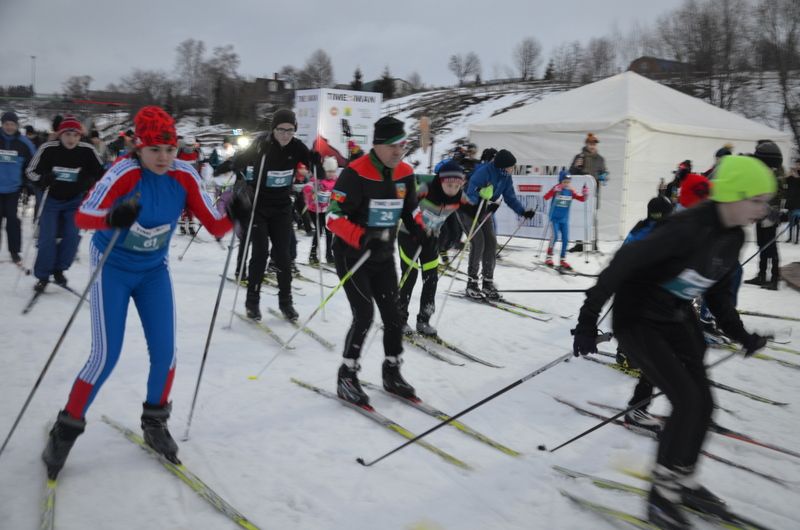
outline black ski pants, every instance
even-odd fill
[[[400,264],[401,270],[401,279],[411,269],[404,284],[400,289],[400,298],[399,311],[403,323],[407,322],[409,302],[417,279],[419,269],[421,268],[423,280],[419,311],[417,317],[418,322],[428,322],[435,311],[435,298],[438,281],[438,268],[439,260],[437,239],[431,238],[424,243],[417,262],[411,263],[419,247],[419,243],[409,234],[401,231],[398,235],[398,243],[401,260]]]
[[[272,243],[272,257],[278,269],[277,277],[279,288],[279,303],[292,302],[291,285],[290,252],[292,231],[292,220],[291,205],[289,204],[282,208],[268,208],[256,210],[253,222],[251,236],[251,258],[249,262],[247,300],[247,304],[258,304],[260,297],[260,289],[266,269],[270,240]]]
[[[9,193],[0,193],[0,224],[5,218],[5,227],[8,249],[11,254],[19,254],[21,251],[21,223],[17,214],[20,191]]]
[[[777,242],[772,240],[777,236],[777,225],[773,225],[768,227],[762,227],[759,222],[756,226],[757,243],[761,250],[759,256],[759,276],[766,280],[766,276],[769,262],[771,261],[771,281],[777,281],[779,278],[779,260]],[[767,245],[771,240],[771,244]]]
[[[642,319],[620,327],[616,336],[622,348],[649,381],[663,391],[672,404],[672,413],[666,421],[660,438],[656,462],[674,471],[678,468],[691,469],[696,463],[711,420],[713,409],[713,400],[703,361],[706,345],[698,322],[687,314],[684,322],[658,322]]]
[[[393,257],[383,261],[368,260],[344,283],[343,287],[351,307],[353,320],[346,337],[343,357],[356,360],[360,358],[364,341],[373,321],[374,311],[373,301],[378,307],[384,327],[383,338],[385,356],[397,356],[403,352],[402,341],[402,325],[398,309],[398,280]],[[358,256],[352,257],[343,247],[344,243],[340,241],[334,245],[335,266],[339,277],[343,278],[358,260]]]

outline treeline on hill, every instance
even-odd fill
[[[541,79],[564,83],[587,83],[626,70],[636,58],[656,57],[663,70],[657,75],[670,85],[727,110],[744,105],[747,96],[741,91],[745,81],[767,72],[776,77],[784,122],[789,125],[800,146],[800,88],[794,80],[800,67],[800,0],[686,0],[679,8],[666,12],[650,23],[635,23],[624,31],[615,26],[605,35],[583,42],[576,40],[564,42],[554,48],[545,66],[541,43],[534,37],[524,37],[509,53],[509,65],[494,65],[490,78],[496,81],[486,81],[478,53],[471,51],[455,53],[441,59],[460,85],[468,85]],[[349,84],[336,85],[332,58],[322,49],[313,52],[302,67],[286,65],[269,78],[246,78],[238,72],[240,58],[232,45],[216,47],[209,53],[203,40],[187,39],[176,47],[175,67],[172,72],[136,69],[116,83],[108,86],[105,93],[125,94],[132,111],[145,104],[161,104],[179,116],[188,108],[211,108],[211,122],[222,122],[241,127],[256,127],[279,106],[291,104],[294,89],[336,87],[382,92],[385,99],[425,89],[425,85],[418,72],[411,72],[403,79],[394,78],[387,64],[378,79],[368,84],[360,67],[356,69]],[[85,99],[98,92],[88,90],[92,77],[72,76],[64,84],[65,96]],[[0,95],[21,95],[26,87],[6,87]]]

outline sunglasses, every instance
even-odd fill
[[[279,133],[286,134],[292,134],[296,131],[295,130],[294,128],[284,128],[278,127],[274,129],[274,130]]]

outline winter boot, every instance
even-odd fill
[[[727,506],[725,502],[696,481],[693,467],[682,467],[677,469],[678,477],[677,481],[681,488],[680,493],[684,505],[695,510],[716,515],[723,515],[727,514]]]
[[[682,487],[677,481],[677,474],[663,466],[657,465],[653,472],[653,483],[648,500],[648,520],[660,528],[666,530],[684,530],[692,528],[680,509],[682,498],[681,493]]]
[[[60,411],[55,423],[50,431],[47,444],[41,456],[47,467],[48,478],[52,480],[56,479],[58,474],[62,468],[71,449],[77,437],[84,432],[86,423],[84,419],[77,419],[73,418],[65,411]]]
[[[761,286],[765,283],[766,277],[765,279],[766,274],[764,273],[759,272],[758,275],[748,280],[746,280],[742,283],[747,284]]]
[[[560,262],[559,268],[566,271],[572,271],[573,269],[571,265],[564,259],[562,258]]]
[[[645,408],[638,408],[640,409],[635,409],[625,414],[624,423],[629,427],[635,430],[647,431],[656,433],[660,433],[662,431],[663,427],[662,421],[648,412]]]
[[[468,278],[466,289],[466,295],[471,298],[479,299],[483,299],[483,294],[479,287],[477,279]]]
[[[437,330],[427,321],[422,321],[418,320],[416,324],[416,329],[419,334],[427,336],[432,336],[432,337],[437,335]]]
[[[491,278],[484,278],[482,284],[482,291],[485,297],[490,300],[498,300],[501,298],[500,294],[497,290]]]
[[[258,296],[252,296],[249,291],[247,297],[245,304],[246,312],[247,317],[254,320],[259,321],[261,320],[262,316],[260,309],[260,301]]]
[[[68,286],[67,285],[67,280],[63,273],[63,271],[58,270],[53,273],[54,282],[58,285],[64,287]]]
[[[49,280],[47,279],[39,279],[33,288],[36,293],[40,293],[44,292],[45,289],[49,282]]]
[[[141,425],[143,432],[145,442],[158,453],[162,455],[168,460],[176,465],[180,465],[180,461],[177,457],[178,447],[176,443],[171,436],[167,427],[167,420],[169,419],[172,407],[170,402],[164,405],[152,405],[145,402],[143,405],[143,412],[141,418]]]
[[[403,361],[400,355],[396,356],[386,356],[382,366],[383,386],[386,391],[397,395],[406,399],[413,400],[417,399],[414,388],[410,384],[405,381],[400,372],[400,367]]]
[[[279,308],[281,312],[287,320],[294,322],[298,320],[299,316],[293,305],[292,299],[288,299],[279,301]]]
[[[337,382],[337,395],[341,399],[362,407],[369,407],[369,398],[362,388],[358,378],[358,373],[360,366],[356,360],[350,359],[344,359],[342,364],[339,368]]]

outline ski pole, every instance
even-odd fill
[[[371,250],[367,249],[353,266],[347,272],[322,302],[296,330],[285,342],[284,348],[288,346],[291,342],[313,318],[330,300],[338,291],[358,270],[368,259],[371,254]]]
[[[553,452],[585,436],[611,422],[623,416],[629,412],[645,405],[655,398],[663,394],[662,390],[640,401],[615,415],[602,421],[596,425],[588,429],[559,445],[553,449],[548,450],[544,444],[538,446],[538,450]],[[705,367],[709,369],[726,361],[741,352],[739,351],[734,351]]]
[[[320,227],[319,216],[320,207],[318,197],[319,187],[319,183],[317,175],[317,165],[313,163],[313,179],[315,211],[314,213],[315,225],[315,235],[317,243],[317,247],[318,257],[321,253],[322,245],[322,240],[321,240],[323,228]],[[319,279],[320,301],[322,302],[324,298],[323,273],[321,265],[318,269]],[[325,310],[323,309],[322,315],[323,321],[327,321]],[[306,209],[309,207],[306,204]]]
[[[182,261],[189,248],[192,244],[197,236],[199,232],[203,227],[202,223],[200,226],[195,232],[183,251],[178,258],[179,261]]]
[[[521,221],[517,227],[504,244],[497,250],[496,255],[495,257],[498,258],[503,249],[506,247],[511,240],[525,223],[526,219],[523,217]]]
[[[475,215],[466,241],[463,247],[459,251],[457,256],[458,260],[455,267],[455,271],[458,271],[463,260],[464,252],[468,247],[472,238],[476,232],[476,225],[481,212],[487,201],[482,198]],[[442,302],[442,306],[438,313],[434,327],[438,329],[439,323],[448,299],[449,297],[449,293],[452,289],[455,281],[456,274],[454,273],[451,280]],[[478,227],[479,230],[482,225],[490,216],[490,214],[485,216],[483,220]]]
[[[260,186],[262,179],[263,170],[267,153],[265,152],[262,156],[256,186],[252,209],[246,234],[244,251],[241,263],[237,272],[233,304],[230,312],[229,321],[226,330],[231,328],[239,290],[241,279],[245,264],[249,246],[256,208],[260,192]]]
[[[236,229],[231,230],[231,239],[229,244],[228,251],[222,274],[209,328],[196,384],[184,435],[182,440],[186,442],[189,438],[189,432],[198,395],[200,384],[204,370],[205,365],[215,324],[217,317],[222,295],[233,250],[236,236]]]
[[[573,354],[570,352],[563,355],[503,388],[502,389],[472,405],[451,417],[437,424],[433,427],[411,439],[385,454],[371,461],[367,462],[360,457],[356,459],[358,463],[368,468],[373,465],[433,432],[473,410],[501,395],[549,369],[569,359]]]
[[[418,260],[422,250],[422,244],[420,244],[415,253],[410,263],[407,263],[408,267],[401,279],[398,286],[398,289],[401,289],[405,283],[412,270],[417,267],[417,260]]]
[[[586,203],[586,198],[584,198],[584,240],[588,242],[589,235],[588,218],[588,207]],[[588,256],[588,250],[586,246],[584,246],[583,252],[586,265],[589,263]]]
[[[584,293],[588,290],[584,289],[501,289],[497,291],[500,292],[533,293]]]
[[[29,250],[32,245],[33,239],[39,237],[36,235],[39,226],[43,209],[49,195],[50,187],[48,186],[43,193],[42,199],[39,206],[33,228],[33,232],[34,236],[31,241],[31,243],[24,248],[21,264],[22,265],[19,269],[14,286],[14,291],[16,291],[23,272],[24,271],[26,275],[31,275],[32,269],[25,267]]]
[[[546,222],[544,233],[542,238],[540,241],[540,245],[536,255],[537,260],[540,256],[541,252],[544,245],[545,240],[548,240],[548,234],[550,226],[550,218],[548,214]]]
[[[107,246],[81,295],[79,300],[58,340],[46,362],[36,381],[13,424],[0,450],[0,456],[2,454],[38,388],[57,353],[83,303],[103,268],[105,263],[121,233],[121,229],[115,229]]]

